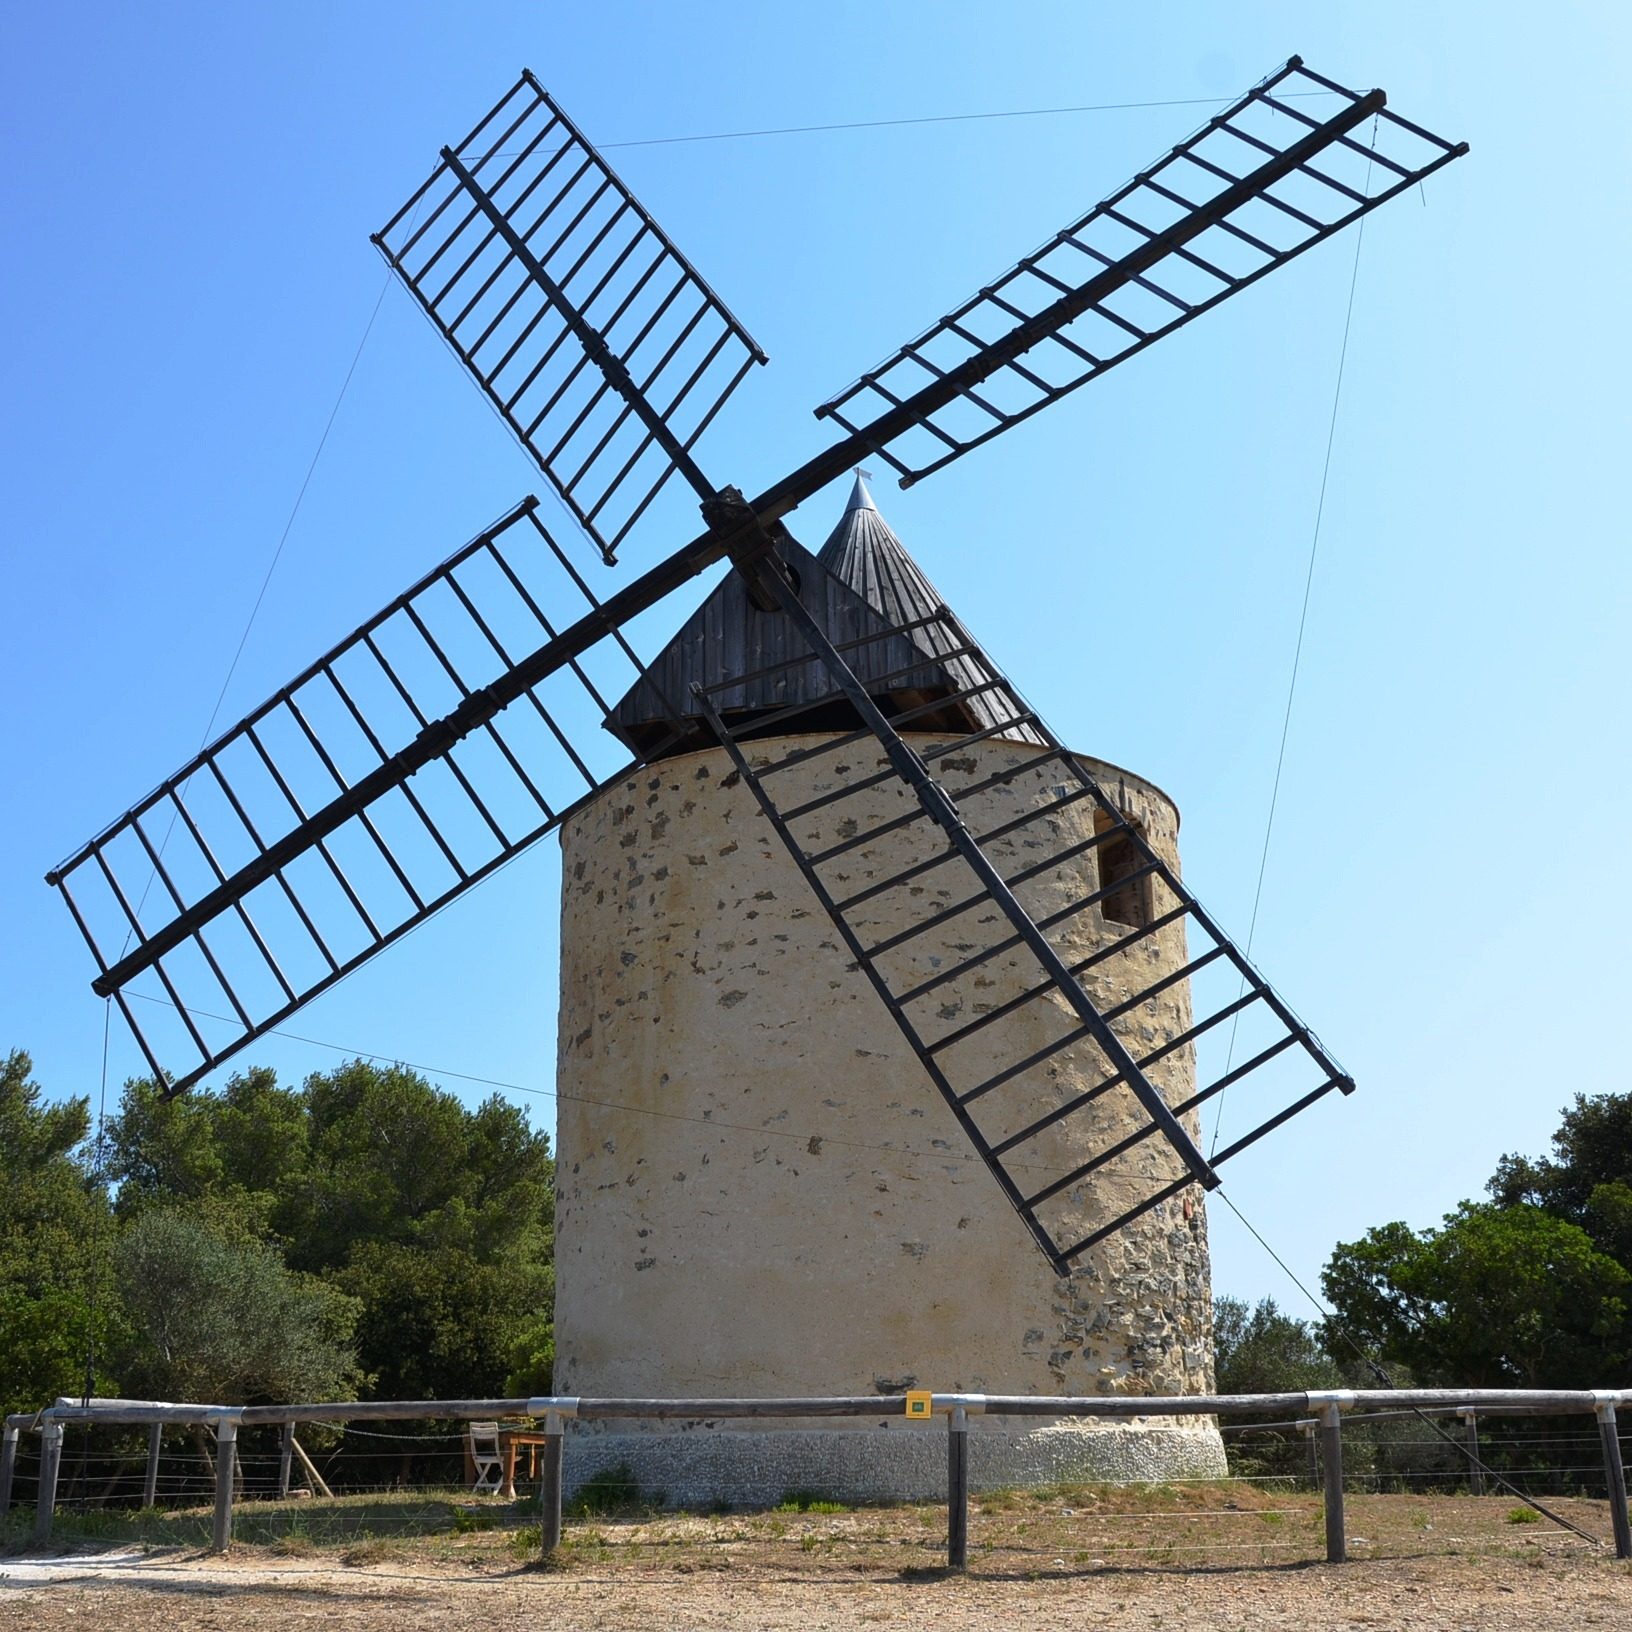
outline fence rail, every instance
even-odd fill
[[[324,1402],[254,1406],[126,1400],[60,1401],[38,1412],[7,1415],[0,1444],[0,1521],[9,1513],[24,1433],[38,1438],[33,1541],[42,1546],[52,1533],[66,1427],[73,1424],[148,1427],[143,1506],[155,1503],[163,1428],[180,1425],[200,1430],[200,1447],[192,1460],[206,1471],[187,1475],[188,1487],[213,1495],[212,1546],[222,1553],[232,1544],[236,1484],[243,1468],[236,1444],[243,1428],[279,1426],[278,1490],[287,1497],[296,1458],[317,1490],[332,1494],[294,1433],[296,1426],[370,1421],[528,1419],[542,1424],[539,1549],[546,1558],[561,1544],[565,1423],[571,1420],[706,1421],[800,1419],[801,1426],[891,1415],[944,1420],[947,1442],[947,1560],[954,1569],[968,1565],[968,1435],[975,1416],[1134,1419],[1208,1416],[1264,1420],[1225,1424],[1225,1432],[1300,1430],[1310,1437],[1323,1489],[1326,1558],[1335,1564],[1347,1558],[1344,1506],[1343,1422],[1454,1415],[1465,1425],[1464,1438],[1443,1437],[1466,1458],[1475,1495],[1502,1476],[1479,1455],[1480,1418],[1581,1415],[1594,1417],[1617,1558],[1632,1558],[1632,1534],[1616,1409],[1632,1404],[1632,1390],[1360,1389],[1245,1395],[1135,1396],[1055,1396],[954,1393],[815,1397],[672,1399],[549,1397],[416,1401]],[[202,1438],[214,1434],[213,1470]]]

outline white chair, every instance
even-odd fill
[[[503,1487],[503,1460],[499,1426],[496,1421],[473,1421],[468,1425],[466,1438],[475,1476],[471,1489],[472,1493],[499,1494]]]

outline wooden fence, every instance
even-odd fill
[[[1333,1564],[1345,1561],[1343,1424],[1346,1413],[1458,1417],[1467,1425],[1463,1446],[1475,1490],[1506,1481],[1478,1456],[1477,1424],[1480,1417],[1592,1415],[1598,1423],[1616,1555],[1632,1559],[1626,1480],[1616,1410],[1632,1403],[1632,1390],[1569,1391],[1397,1389],[1313,1391],[1258,1395],[1069,1397],[918,1393],[898,1397],[864,1396],[749,1399],[636,1399],[545,1397],[476,1400],[335,1402],[249,1407],[123,1400],[61,1401],[37,1413],[7,1415],[0,1447],[0,1520],[9,1511],[20,1435],[39,1434],[40,1456],[33,1533],[35,1546],[46,1544],[52,1533],[64,1434],[68,1424],[147,1425],[150,1430],[145,1492],[150,1505],[156,1488],[160,1435],[167,1424],[212,1430],[215,1437],[213,1547],[224,1553],[232,1540],[236,1441],[241,1427],[281,1424],[280,1493],[287,1494],[292,1462],[297,1455],[318,1486],[326,1489],[293,1433],[297,1424],[426,1419],[479,1420],[522,1417],[542,1424],[540,1551],[547,1557],[561,1544],[564,1431],[567,1420],[874,1419],[893,1410],[944,1423],[947,1436],[948,1563],[959,1570],[968,1564],[968,1422],[973,1415],[1119,1419],[1188,1416],[1277,1419],[1261,1425],[1304,1430],[1317,1440],[1324,1494],[1326,1557]]]

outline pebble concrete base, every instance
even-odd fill
[[[931,1424],[901,1424],[773,1431],[692,1427],[643,1432],[600,1432],[581,1424],[570,1428],[565,1448],[564,1487],[569,1496],[600,1472],[627,1467],[642,1499],[670,1507],[775,1506],[795,1492],[843,1501],[942,1500],[946,1495],[947,1431],[943,1417]],[[1223,1476],[1227,1470],[1221,1437],[1211,1423],[1141,1427],[1054,1422],[1044,1426],[992,1419],[971,1424],[969,1454],[970,1487],[978,1491],[1077,1482],[1120,1483]]]

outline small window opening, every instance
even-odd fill
[[[1133,837],[1133,833],[1143,834],[1137,823],[1130,823],[1133,832],[1122,831],[1102,840],[1096,847],[1101,888],[1108,888],[1127,878],[1127,884],[1101,899],[1100,909],[1105,921],[1138,928],[1146,926],[1151,920],[1150,874],[1132,878],[1145,864],[1145,857]],[[1095,809],[1095,833],[1106,833],[1117,825],[1116,819],[1104,809]]]

